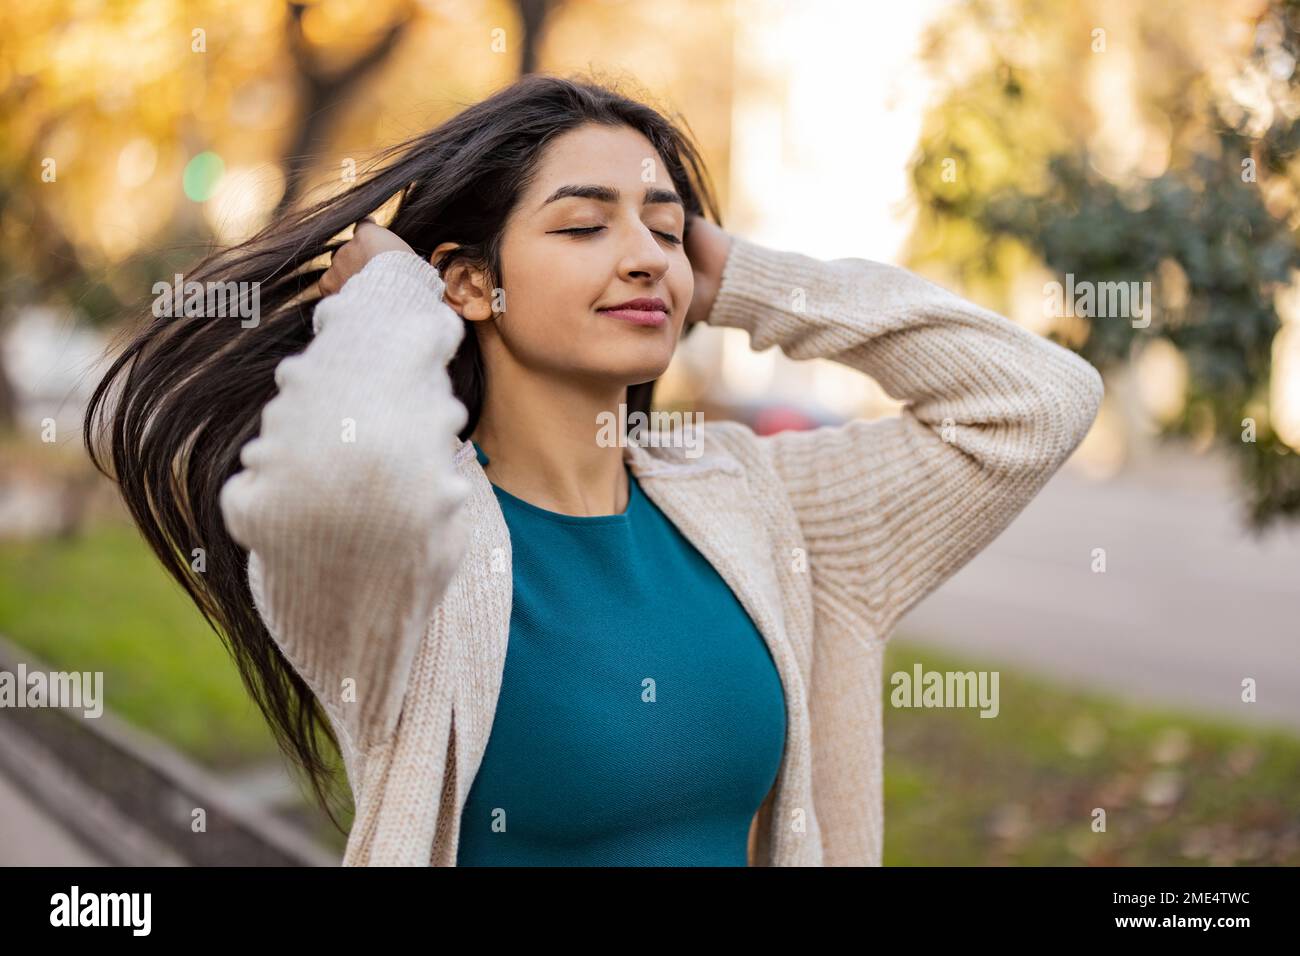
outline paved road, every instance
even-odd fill
[[[1232,498],[1238,492],[1230,469],[1180,453],[1164,452],[1135,473],[1100,484],[1082,477],[1068,464],[995,542],[900,622],[896,640],[903,646],[914,639],[1001,664],[1023,666],[1066,681],[1116,691],[1143,704],[1168,704],[1249,722],[1300,729],[1300,527],[1288,527],[1255,542],[1240,525]],[[1258,683],[1257,703],[1241,703],[1241,681],[1250,676]],[[1091,571],[1093,548],[1106,548],[1106,573]]]

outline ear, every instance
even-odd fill
[[[459,243],[446,241],[439,244],[431,253],[429,259],[430,263],[441,272],[439,265],[439,260],[448,252],[460,247]]]
[[[472,321],[484,321],[493,317],[492,304],[492,289],[488,287],[486,275],[464,259],[455,259],[444,269],[438,268],[445,285],[443,298],[462,318]],[[430,263],[437,268],[439,262],[446,253],[461,246],[456,242],[442,242],[430,254]]]

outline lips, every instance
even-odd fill
[[[600,313],[639,325],[662,325],[668,321],[668,308],[661,298],[636,298],[614,306],[597,309]]]
[[[600,311],[615,310],[621,311],[630,310],[657,311],[667,311],[667,307],[662,299],[655,297],[640,297],[600,309]]]

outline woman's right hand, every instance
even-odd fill
[[[333,253],[329,268],[318,280],[317,287],[322,298],[337,293],[351,276],[359,272],[371,259],[384,252],[395,251],[413,252],[409,244],[388,229],[377,224],[371,217],[367,216],[355,225],[353,237]]]

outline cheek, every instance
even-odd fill
[[[558,333],[565,328],[583,320],[599,299],[602,287],[597,278],[598,270],[572,256],[555,257],[544,264],[539,264],[537,271],[527,283],[528,293],[528,312],[540,326],[545,326]]]
[[[594,275],[597,264],[596,250],[589,244],[562,236],[545,236],[527,241],[517,241],[512,249],[513,257],[506,271],[506,278],[515,284],[535,289],[540,286],[571,285],[585,277],[589,282]]]
[[[574,243],[574,248],[560,248],[534,262],[534,272],[524,279],[530,305],[528,311],[537,317],[538,321],[556,327],[583,321],[606,295],[610,282],[610,267],[608,261],[590,249],[583,249],[579,243]]]
[[[515,330],[534,328],[550,314],[554,305],[555,285],[549,280],[556,264],[538,244],[517,242],[510,248],[502,248],[504,300],[507,313],[507,324]]]
[[[693,297],[694,287],[694,274],[688,260],[684,260],[680,265],[676,264],[670,272],[668,280],[669,288],[675,304],[684,315]]]
[[[595,277],[600,273],[576,254],[567,252],[551,255],[530,263],[520,262],[506,277],[506,318],[501,331],[516,346],[534,354],[561,354],[572,351],[574,341],[586,340],[593,317],[590,311],[601,295],[602,289]]]

